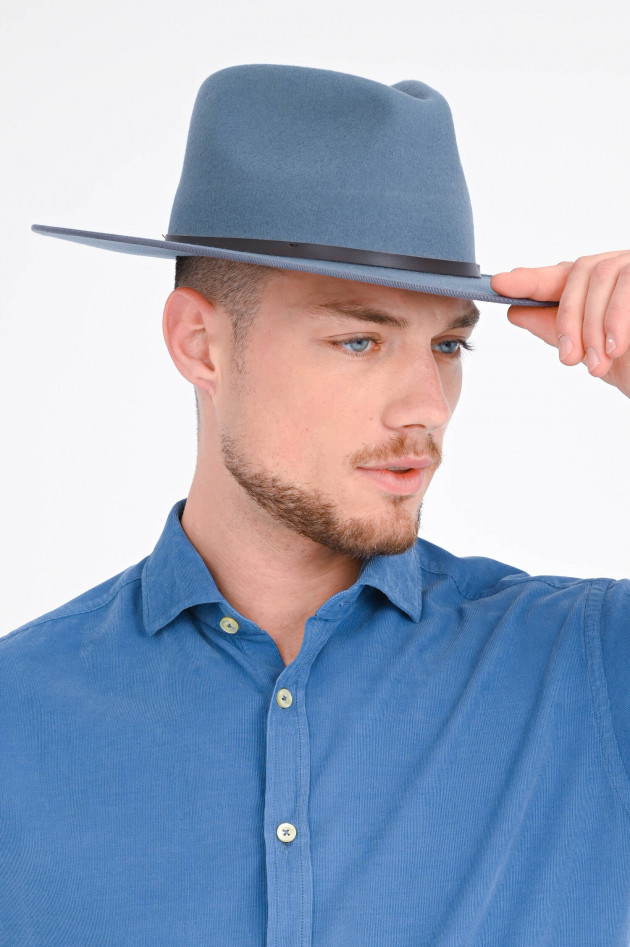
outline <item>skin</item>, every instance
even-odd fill
[[[507,317],[510,323],[526,330],[549,345],[557,348],[560,360],[565,366],[585,365],[592,376],[616,388],[626,397],[630,398],[630,250],[619,250],[579,257],[576,261],[564,261],[555,265],[535,268],[518,267],[509,272],[496,273],[490,281],[495,292],[515,297],[528,297],[539,300],[558,301],[558,307],[530,309],[513,305],[508,308]],[[567,340],[568,355],[559,348],[563,337]]]
[[[471,328],[445,332],[446,324],[462,311],[462,300],[283,270],[267,285],[258,321],[252,333],[243,372],[236,371],[232,360],[231,329],[227,313],[189,288],[176,288],[166,301],[163,324],[164,338],[177,369],[197,388],[200,407],[200,438],[196,468],[181,524],[232,607],[271,635],[286,665],[299,654],[306,620],[331,596],[355,583],[363,556],[400,554],[417,542],[423,497],[441,461],[444,433],[461,394],[462,362],[448,353],[457,347],[439,345],[451,339],[469,339]],[[630,397],[630,251],[621,249],[536,268],[521,267],[492,276],[492,289],[506,295],[559,302],[557,307],[535,309],[510,305],[507,320],[557,349],[565,336],[573,346],[568,354],[558,352],[563,365],[585,364],[591,375]],[[402,458],[406,453],[433,457],[420,491],[405,497],[386,492],[355,468]],[[307,315],[313,306],[333,299],[338,303],[351,301],[410,319],[410,329],[399,330],[334,318],[314,320]],[[379,342],[335,348],[331,342],[370,334]],[[348,353],[353,349],[367,353],[355,359]]]
[[[331,596],[355,583],[364,556],[401,554],[417,541],[423,497],[442,458],[443,438],[462,391],[462,360],[452,356],[460,348],[448,340],[470,338],[472,328],[445,331],[448,323],[465,309],[464,300],[285,270],[267,283],[261,308],[249,340],[242,374],[233,366],[229,314],[190,288],[179,287],[170,294],[164,308],[163,335],[178,371],[198,389],[200,420],[197,466],[182,518],[182,527],[213,576],[222,594],[235,610],[269,633],[286,665],[299,653],[306,620]],[[399,459],[408,454],[431,456],[421,491],[406,497],[389,493],[355,468]],[[309,317],[312,307],[331,300],[360,304],[409,319],[410,329],[363,324],[342,316]],[[366,336],[379,340],[335,348],[331,342]]]

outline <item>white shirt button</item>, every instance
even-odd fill
[[[285,708],[291,706],[292,702],[292,695],[290,691],[286,688],[282,688],[277,691],[276,700],[279,706]]]
[[[297,834],[296,829],[291,823],[281,823],[277,828],[276,833],[278,838],[282,841],[286,843],[293,841]]]
[[[238,631],[239,625],[237,621],[229,617],[223,617],[220,622],[221,629],[230,634],[232,634]]]

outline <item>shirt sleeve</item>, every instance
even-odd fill
[[[612,723],[612,738],[609,752],[614,754],[616,750],[621,757],[623,772],[619,774],[622,781],[625,775],[625,786],[617,786],[628,805],[630,801],[630,579],[608,580],[601,599],[599,630],[604,694],[600,697],[607,702]],[[614,780],[616,768],[613,763],[611,772]]]

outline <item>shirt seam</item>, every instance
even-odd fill
[[[603,659],[601,640],[601,622],[605,596],[616,580],[610,580],[607,586],[600,589],[596,584],[599,580],[592,580],[585,604],[585,619],[583,627],[584,644],[586,655],[591,707],[600,744],[604,756],[606,773],[614,793],[618,798],[626,814],[630,820],[630,778],[627,773],[615,731]],[[590,601],[594,590],[600,592],[599,604],[595,600],[590,608]]]
[[[447,576],[452,579],[460,594],[469,601],[477,601],[490,596],[496,592],[496,586],[486,592],[486,594],[470,595],[463,590],[457,580],[457,578],[446,570],[432,570],[426,566],[422,566],[422,571],[432,575],[443,576]],[[558,585],[553,583],[544,577],[538,576],[532,576],[526,573],[520,572],[506,574],[499,578],[504,579],[511,575],[519,576],[526,576],[531,582],[539,582],[551,588],[560,589]],[[566,577],[572,578],[574,582],[591,582],[594,580],[582,579],[578,577]]]
[[[603,578],[575,579],[579,582],[586,582],[588,587],[583,606],[582,639],[585,654],[589,701],[600,745],[604,756],[606,775],[614,794],[619,800],[626,815],[630,820],[630,777],[626,770],[614,727],[603,660],[601,641],[601,624],[604,598],[616,580]],[[423,571],[433,575],[448,575],[453,581],[461,595],[469,601],[479,600],[493,594],[493,589],[485,595],[471,597],[462,590],[456,578],[446,570],[438,571],[423,566]],[[532,581],[540,582],[551,588],[558,589],[558,585],[543,577],[529,576]],[[593,595],[600,592],[599,607]]]
[[[34,619],[23,626],[1,637],[0,642],[20,635],[27,632],[40,625],[64,620],[93,612],[108,605],[125,588],[129,585],[135,582],[141,581],[141,576],[136,576],[127,580],[124,584],[120,586],[106,599],[79,611],[71,611],[61,615],[48,617],[44,616]]]

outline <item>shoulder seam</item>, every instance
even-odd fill
[[[439,570],[429,568],[425,565],[421,565],[421,570],[434,575],[447,576],[452,579],[458,590],[463,597],[470,601],[476,601],[481,599],[492,593],[495,589],[495,586],[481,594],[474,596],[467,595],[462,589],[459,584],[456,577],[445,569]],[[523,571],[519,571],[512,573],[507,573],[499,577],[498,581],[512,576],[517,577],[523,576],[533,581],[540,582],[551,588],[557,589],[558,587],[544,577],[538,576],[533,576]],[[566,577],[578,582],[587,582],[592,580],[575,577]]]
[[[39,625],[51,622],[58,621],[90,613],[106,606],[128,585],[141,580],[141,573],[125,582],[114,591],[103,601],[98,601],[90,607],[85,608],[79,611],[71,611],[64,614],[50,617],[43,616],[26,623],[25,625],[7,634],[0,637],[0,647],[3,641],[28,631]]]

